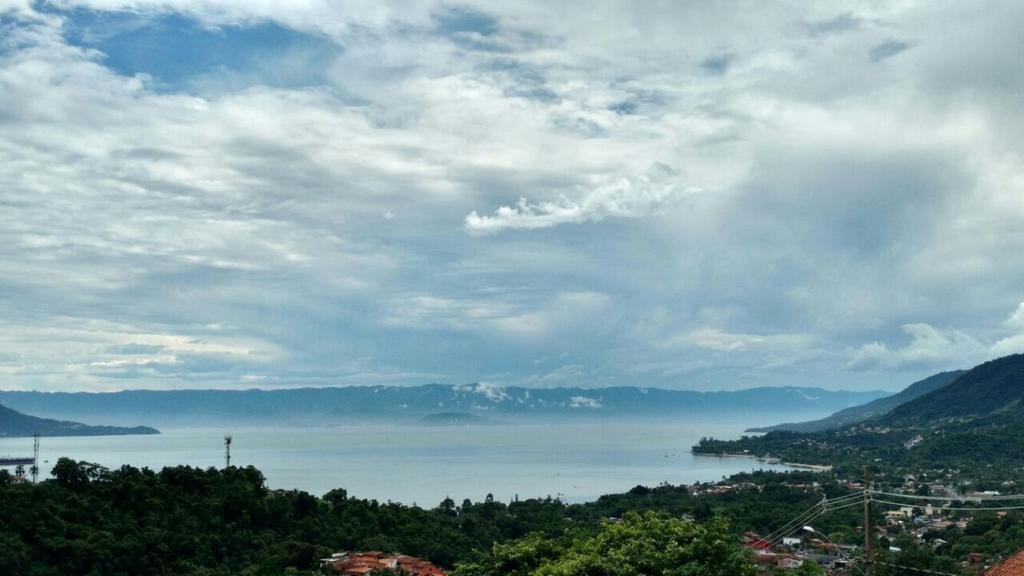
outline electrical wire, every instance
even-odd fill
[[[831,502],[860,498],[865,494],[865,490],[861,490],[850,494],[829,499],[826,499],[826,501]]]
[[[852,501],[847,500],[837,506],[828,506],[832,501],[824,500],[819,504],[820,510],[809,509],[804,515],[799,516],[785,525],[784,527],[774,532],[772,537],[763,539],[772,546],[776,545],[780,541],[787,536],[799,530],[819,517],[829,512],[862,505],[864,499]]]
[[[840,509],[848,505],[855,505],[860,504],[863,500],[863,493],[861,492],[830,499],[824,499],[768,535],[763,540],[774,545],[783,537],[794,531],[794,528],[801,528],[812,520],[829,511]],[[834,503],[838,506],[829,506]]]
[[[860,501],[856,501],[854,502],[848,503],[844,505],[833,507],[829,507],[824,511],[829,512],[857,506],[862,506],[864,502]]]
[[[862,505],[867,496],[865,491],[860,491],[831,499],[824,498],[819,502],[806,510],[766,537],[761,539],[773,547],[786,536],[803,528],[812,521],[829,512]],[[839,557],[848,562],[852,568],[862,575],[863,571],[854,558],[847,552],[836,545],[835,549]],[[819,533],[827,540],[831,542],[825,534]]]
[[[796,530],[795,529],[800,528],[819,516],[824,513],[821,502],[808,510],[794,518],[778,529],[774,531],[768,536],[762,539],[770,544],[774,545],[783,538]]]
[[[775,530],[765,537],[764,540],[769,541],[779,533],[784,531],[804,517],[810,515],[814,515],[827,499],[823,499],[809,508],[805,510],[788,522]]]

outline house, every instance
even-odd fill
[[[803,565],[804,561],[803,559],[793,556],[786,555],[784,556],[780,556],[776,564],[778,568],[789,570],[798,568]]]
[[[983,576],[1024,576],[1024,549],[1022,549],[983,573]]]
[[[772,567],[788,570],[798,568],[804,563],[804,559],[791,554],[780,554],[764,551],[760,551],[754,555],[755,562],[761,569]]]
[[[772,548],[772,544],[764,539],[756,533],[752,532],[745,532],[742,537],[742,540],[745,547],[755,550],[768,550]]]

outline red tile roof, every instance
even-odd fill
[[[772,544],[767,541],[762,539],[757,539],[746,543],[746,547],[751,549],[758,550],[768,550],[772,548]]]
[[[1024,548],[1013,555],[1007,558],[983,574],[985,576],[1024,576]]]

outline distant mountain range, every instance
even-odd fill
[[[438,412],[500,417],[504,420],[521,417],[560,419],[585,417],[712,418],[728,414],[738,418],[756,414],[759,419],[803,415],[819,415],[871,401],[886,395],[880,391],[855,392],[793,387],[767,387],[725,392],[702,392],[630,387],[617,387],[597,389],[571,388],[532,389],[481,384],[457,385],[434,384],[411,387],[380,386],[288,389],[284,390],[214,390],[128,391],[109,393],[49,393],[12,391],[0,392],[0,404],[41,416],[108,424],[146,423],[157,426],[194,425],[322,425],[374,421],[413,421]]]
[[[799,423],[786,423],[768,427],[748,429],[751,432],[766,432],[774,430],[784,430],[798,432],[813,432],[844,427],[887,414],[898,407],[947,385],[960,376],[966,373],[965,369],[943,372],[914,383],[899,393],[874,400],[865,404],[844,409],[822,419]]]
[[[132,427],[92,426],[76,422],[41,418],[24,414],[4,406],[0,405],[0,437],[23,437],[38,434],[42,436],[89,436],[112,435],[159,434],[158,430],[143,426]]]

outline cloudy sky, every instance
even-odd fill
[[[59,390],[488,382],[529,387],[639,385],[708,390],[791,384],[856,389],[901,387],[922,376],[1024,349],[1024,3],[1016,1],[740,2],[412,2],[300,0],[0,0],[0,388]]]

